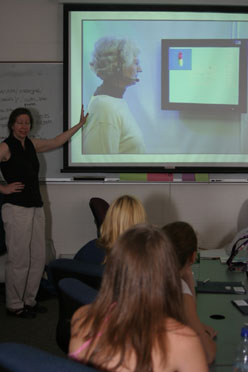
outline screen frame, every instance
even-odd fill
[[[217,12],[226,13],[248,13],[248,6],[244,5],[230,5],[180,4],[140,4],[96,3],[87,3],[83,4],[64,4],[63,19],[64,24],[63,31],[63,119],[63,123],[64,130],[68,130],[69,116],[69,67],[70,69],[69,52],[70,47],[69,40],[69,16],[71,11],[132,11],[167,12],[204,12],[213,13]],[[63,166],[62,173],[142,173],[236,173],[244,173],[248,172],[248,165],[231,165],[227,163],[205,164],[203,165],[195,163],[176,164],[170,163],[161,165],[155,164],[136,164],[124,165],[126,164],[111,165],[104,163],[97,165],[87,165],[73,166],[69,164],[69,147],[68,142],[63,147]]]

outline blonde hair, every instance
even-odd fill
[[[130,227],[137,224],[147,222],[147,217],[146,212],[142,204],[139,200],[132,196],[128,195],[125,195],[120,197],[113,201],[108,210],[105,217],[100,229],[100,237],[99,242],[106,250],[106,255],[111,250],[118,237],[126,230]]]

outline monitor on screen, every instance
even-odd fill
[[[198,110],[216,112],[222,113],[227,112],[232,112],[247,113],[247,39],[241,39],[176,39],[170,40],[164,39],[161,46],[162,52],[162,108],[166,110]]]
[[[223,172],[231,171],[238,172],[248,170],[248,124],[247,101],[248,7],[143,5],[121,4],[82,4],[78,5],[64,5],[64,114],[65,130],[78,122],[82,103],[89,114],[87,121],[82,130],[76,133],[64,150],[64,171],[81,172],[180,172],[184,171]]]

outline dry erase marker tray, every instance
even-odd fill
[[[217,293],[222,294],[220,293],[227,294],[245,294],[246,290],[242,282],[228,282],[208,281],[209,282],[203,281],[197,281],[197,285],[196,290],[197,293]]]

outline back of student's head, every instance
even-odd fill
[[[155,308],[163,307],[163,312],[170,316],[174,315],[174,305],[168,298],[174,295],[175,287],[180,286],[180,282],[177,273],[177,260],[172,245],[159,228],[148,224],[140,224],[132,227],[127,230],[118,238],[109,255],[102,283],[103,289],[110,293],[112,290],[112,296],[111,301],[118,301],[124,305],[128,303],[127,309],[139,307],[141,311],[146,311],[151,306],[151,310]]]
[[[128,195],[123,195],[114,200],[111,204],[107,212],[101,227],[100,233],[100,237],[99,241],[102,246],[106,249],[107,253],[112,247],[118,237],[126,230],[130,227],[136,224],[141,223],[145,223],[147,219],[146,213],[144,208],[141,202],[136,198],[132,196]]]
[[[93,322],[91,332],[86,336],[96,338],[107,316],[110,325],[102,333],[99,348],[106,351],[108,356],[112,357],[119,355],[124,358],[125,352],[131,349],[136,352],[138,371],[152,371],[152,350],[155,344],[161,352],[162,360],[166,353],[165,340],[165,333],[166,329],[165,320],[167,316],[183,322],[181,285],[176,255],[170,242],[159,228],[146,224],[142,224],[130,228],[121,235],[117,240],[109,254],[99,294],[96,300],[92,305],[88,317]]]
[[[192,258],[193,253],[197,250],[197,237],[195,232],[191,225],[186,222],[180,221],[171,223],[165,225],[162,229],[165,233],[172,243],[175,249],[179,262],[181,269],[187,264],[188,260]]]

